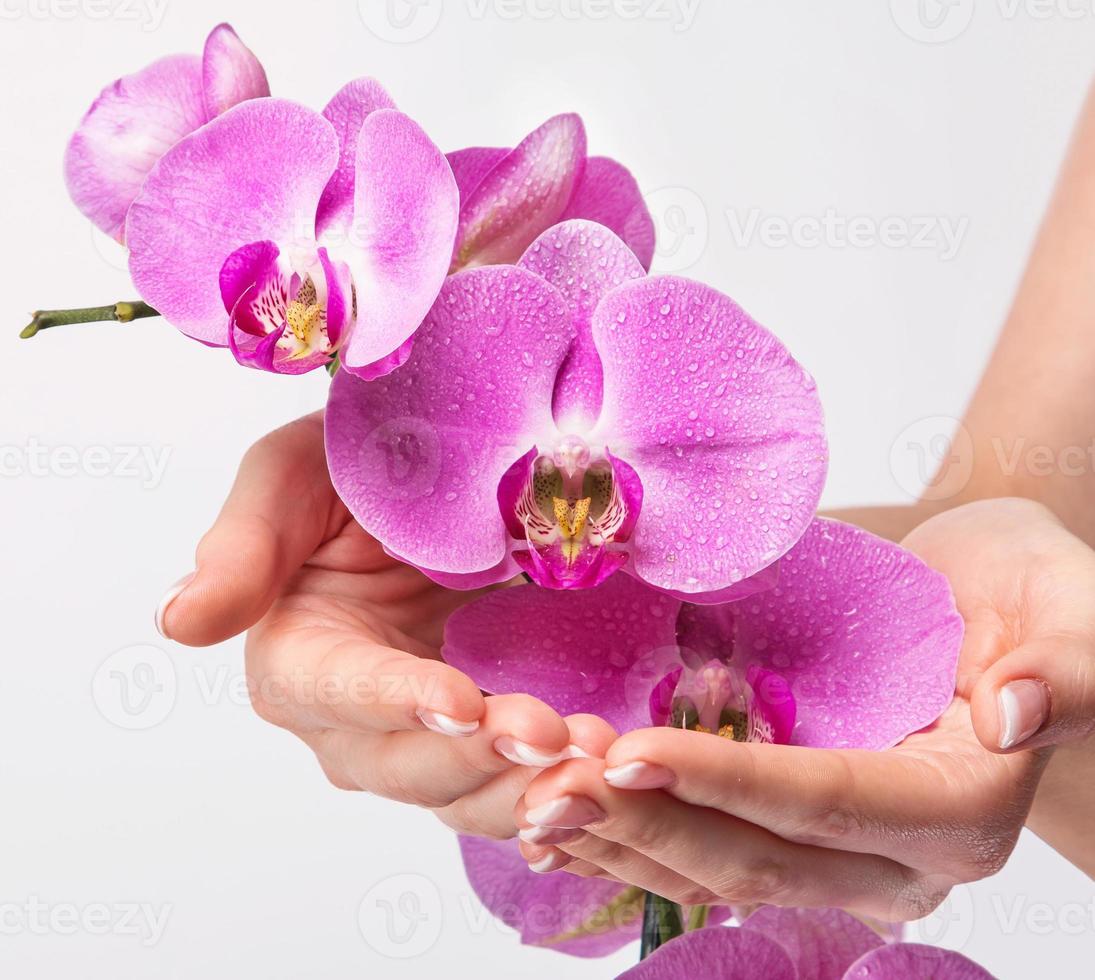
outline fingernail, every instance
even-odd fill
[[[554,752],[533,746],[510,736],[506,735],[498,737],[493,744],[495,751],[514,764],[538,768],[548,768],[569,757],[565,750],[561,752]]]
[[[578,828],[605,818],[605,813],[599,806],[587,797],[567,795],[541,805],[527,812],[526,818],[530,824],[555,828]]]
[[[535,826],[519,830],[518,837],[526,843],[543,845],[552,844],[559,844],[571,839],[579,833],[577,829],[555,828]]]
[[[1040,729],[1048,714],[1049,704],[1049,690],[1043,682],[1031,679],[1009,682],[998,692],[998,707],[1001,732],[998,745],[1003,749],[1010,748],[1028,739]]]
[[[594,757],[576,744],[570,744],[564,751],[564,757],[576,759],[589,759]]]
[[[170,605],[185,589],[195,576],[196,572],[191,572],[181,578],[172,585],[162,597],[155,611],[154,621],[158,632],[164,639],[170,639],[165,628],[165,616]]]
[[[606,769],[603,774],[605,781],[615,788],[641,790],[666,787],[675,781],[675,774],[666,767],[641,761],[633,762]]]
[[[479,721],[462,722],[442,713],[420,707],[416,712],[418,718],[428,729],[436,733],[454,737],[466,737],[474,734],[479,728]]]
[[[534,872],[540,874],[549,873],[563,866],[568,862],[566,856],[560,852],[556,851],[551,851],[535,862],[529,862],[529,868]]]

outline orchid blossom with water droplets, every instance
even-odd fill
[[[840,522],[817,518],[781,563],[778,586],[720,606],[688,604],[620,575],[591,590],[568,594],[526,585],[494,592],[455,612],[446,625],[443,657],[490,693],[528,692],[565,715],[592,713],[605,718],[619,734],[651,725],[672,724],[724,738],[817,747],[883,750],[933,722],[951,701],[963,626],[945,579],[898,546]],[[469,878],[484,904],[496,913],[521,893],[518,909],[553,906],[562,889],[570,909],[615,908],[626,888],[603,881],[531,873],[514,843],[464,839],[462,845]],[[525,940],[596,956],[633,938],[634,927],[591,938],[584,932],[573,950],[557,937],[579,927],[571,914],[547,915],[552,932],[528,931]]]
[[[700,602],[722,602],[773,584],[775,562],[800,538],[814,512],[825,476],[827,454],[820,405],[812,379],[777,340],[726,296],[698,283],[671,276],[645,276],[641,263],[616,235],[596,223],[571,219],[541,235],[514,266],[487,266],[451,275],[421,327],[406,365],[374,385],[336,376],[326,412],[328,458],[335,487],[357,520],[390,552],[446,586],[472,588],[506,580],[523,570],[541,585],[566,589],[592,587],[620,569],[658,588]]]

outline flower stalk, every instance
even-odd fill
[[[141,301],[122,301],[104,306],[58,310],[41,310],[33,313],[31,321],[20,333],[20,339],[29,339],[42,330],[64,325],[97,322],[113,322],[126,323],[138,319],[161,315],[156,309]]]
[[[653,893],[647,891],[644,906],[641,941],[640,960],[644,959],[665,943],[684,934],[684,924],[681,907],[675,903]]]

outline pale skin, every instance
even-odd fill
[[[248,629],[247,669],[258,714],[304,740],[333,784],[430,807],[455,830],[502,838],[522,830],[522,853],[538,871],[607,876],[686,903],[836,905],[887,919],[905,919],[929,912],[955,884],[993,874],[1007,860],[1024,822],[1085,872],[1095,876],[1095,572],[1095,466],[1075,463],[1095,434],[1095,96],[1089,98],[1009,319],[964,421],[971,448],[961,484],[948,489],[946,472],[931,499],[913,507],[865,509],[837,515],[902,543],[948,576],[967,627],[954,702],[939,722],[882,754],[748,744],[692,732],[648,728],[620,736],[590,715],[564,719],[533,697],[483,696],[469,679],[438,660],[444,617],[475,594],[446,591],[389,557],[350,519],[327,479],[318,414],[270,434],[250,451],[219,518],[198,548],[196,575],[161,612],[165,634],[183,643],[206,646]],[[1044,445],[1068,466],[1001,468],[997,445]],[[1001,691],[1014,681],[1035,681],[1039,702],[1011,726],[1001,712]],[[605,782],[604,771],[646,762],[649,788],[621,788]],[[544,805],[563,798],[566,802],[543,819]],[[508,737],[530,747],[516,754]]]

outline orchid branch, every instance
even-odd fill
[[[29,339],[42,330],[58,326],[72,324],[109,321],[125,323],[137,319],[161,315],[158,311],[142,301],[123,301],[104,306],[59,310],[44,310],[33,312],[31,322],[20,332],[20,338]]]

